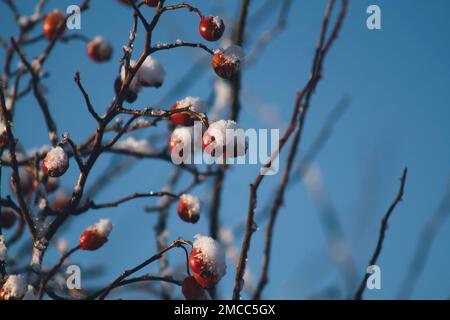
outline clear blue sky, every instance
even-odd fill
[[[375,246],[381,218],[397,192],[403,167],[408,166],[409,172],[404,198],[393,214],[379,262],[382,272],[382,290],[366,292],[366,298],[377,299],[395,298],[423,226],[440,201],[450,177],[450,91],[448,87],[450,80],[450,44],[448,40],[450,2],[443,0],[352,1],[344,27],[325,64],[323,77],[314,96],[299,152],[306,151],[321,129],[327,115],[344,96],[351,97],[350,107],[338,122],[331,137],[314,164],[320,169],[327,192],[337,213],[361,278]],[[110,63],[98,65],[87,59],[83,42],[59,44],[44,67],[51,75],[43,82],[49,89],[48,100],[61,132],[67,131],[75,141],[82,142],[96,127],[89,117],[82,98],[72,79],[78,70],[97,110],[103,111],[113,96],[112,84],[117,71],[122,45],[126,44],[131,24],[131,11],[113,1],[92,1],[91,9],[82,15],[82,29],[67,34],[79,32],[89,37],[101,34],[114,44],[115,53]],[[286,29],[272,41],[255,66],[244,73],[243,104],[240,125],[245,128],[285,128],[290,116],[296,92],[307,80],[320,24],[326,1],[294,0]],[[297,184],[288,191],[276,227],[270,278],[264,297],[296,299],[308,298],[326,289],[336,293],[334,297],[345,298],[348,294],[341,276],[332,260],[317,207],[303,184]],[[58,235],[74,245],[84,227],[105,216],[113,220],[114,228],[109,243],[96,253],[77,253],[72,260],[85,268],[104,262],[105,272],[94,281],[96,285],[105,284],[126,268],[136,265],[155,252],[154,227],[157,216],[143,212],[144,205],[155,205],[155,198],[125,204],[116,209],[94,211],[70,220],[71,225]],[[450,294],[450,222],[446,221],[436,236],[426,265],[412,297],[447,299]],[[134,192],[160,191],[171,167],[161,162],[144,160],[117,179],[99,195],[96,201],[110,201]],[[258,166],[237,166],[228,172],[220,215],[227,226],[234,227],[247,215],[248,186],[258,171]],[[157,90],[147,89],[140,96],[134,106],[154,106],[204,53],[187,47],[167,52],[159,52],[155,56],[167,70],[165,86]],[[35,148],[48,143],[43,118],[31,94],[17,106],[15,130],[25,148]],[[197,31],[197,18],[192,14],[181,12],[164,16],[154,35],[156,41],[200,41]],[[181,222],[172,207],[169,220],[170,240],[180,236],[190,239],[197,233],[208,233],[208,220],[205,209],[199,223],[191,226]],[[236,16],[238,1],[196,1],[191,2],[209,13],[221,13],[229,23]],[[180,99],[187,95],[208,98],[215,75],[207,68],[187,92],[182,91],[171,100]],[[252,242],[248,265],[256,278],[260,272],[264,221]],[[247,53],[260,34],[274,24],[279,8],[273,4],[276,14],[265,15],[250,26]],[[382,30],[371,31],[366,28],[366,7],[371,4],[380,5],[382,13]],[[5,37],[17,32],[5,4],[0,3],[0,34]],[[228,260],[228,271],[220,286],[221,297],[230,298],[235,269]],[[279,180],[279,175],[265,179],[259,195],[261,207]],[[76,164],[72,163],[71,169],[62,180],[69,189],[76,180]],[[46,9],[64,8],[77,1],[50,1]],[[91,179],[101,173],[109,163],[108,155],[96,166]],[[207,200],[212,186],[208,183],[194,192]],[[20,9],[29,13],[35,1],[17,1]],[[43,50],[44,41],[27,50],[28,58]],[[183,255],[175,251],[170,254],[172,267],[182,261]],[[258,108],[272,107],[269,124]],[[249,10],[252,15],[265,1],[253,0]],[[143,33],[138,32],[136,52],[142,49]],[[57,257],[52,249],[46,257],[47,262]],[[190,177],[186,174],[180,185],[187,185]],[[138,291],[129,297],[145,297]],[[151,15],[151,9],[145,9],[145,15]],[[151,132],[146,132],[137,137],[146,137]],[[146,271],[157,271],[156,265]],[[235,244],[240,247],[241,238]]]

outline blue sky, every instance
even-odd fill
[[[343,97],[349,97],[350,105],[335,127],[331,137],[315,162],[321,173],[329,199],[336,211],[358,271],[358,277],[362,276],[376,243],[381,218],[397,192],[402,171],[406,165],[409,170],[404,199],[393,213],[379,262],[382,272],[382,289],[365,292],[368,299],[395,299],[417,244],[420,232],[442,197],[450,178],[450,112],[449,69],[450,44],[446,36],[450,23],[446,14],[450,8],[450,2],[443,0],[360,1],[351,1],[348,15],[341,33],[327,58],[322,79],[313,98],[300,148],[300,154],[307,150],[320,131],[328,114]],[[81,96],[72,79],[78,70],[97,110],[102,112],[113,96],[112,86],[121,54],[121,46],[126,43],[131,25],[131,11],[113,1],[93,1],[91,9],[82,15],[82,28],[79,32],[89,37],[100,34],[113,43],[115,51],[112,61],[106,64],[93,64],[86,56],[84,43],[59,44],[44,67],[51,75],[43,82],[49,89],[47,97],[60,131],[67,131],[75,141],[82,142],[95,128],[95,123],[90,119]],[[308,77],[325,1],[294,0],[286,29],[269,44],[256,64],[244,72],[242,110],[239,123],[244,128],[285,128],[292,110],[296,91],[304,85]],[[264,297],[271,298],[304,299],[328,291],[335,294],[327,297],[344,298],[350,294],[331,256],[317,207],[305,186],[300,182],[288,190],[276,226],[269,282]],[[125,204],[118,208],[92,212],[71,220],[71,225],[58,235],[74,245],[83,228],[104,216],[113,220],[114,230],[107,246],[94,253],[77,253],[72,260],[85,268],[104,262],[105,272],[95,278],[95,286],[105,284],[126,268],[134,266],[155,252],[154,228],[157,216],[143,212],[143,206],[156,204],[155,198]],[[448,299],[450,284],[450,224],[447,220],[440,228],[431,248],[429,258],[412,297],[422,299]],[[134,192],[160,191],[171,167],[162,162],[145,160],[133,166],[99,194],[97,201],[110,201]],[[233,228],[246,217],[249,193],[248,186],[258,172],[258,166],[234,166],[228,173],[220,216],[226,226]],[[204,53],[189,47],[154,54],[168,72],[163,88],[143,91],[134,107],[155,106]],[[15,130],[25,148],[35,148],[48,143],[43,119],[33,98],[29,95],[17,107]],[[156,41],[172,42],[177,39],[200,41],[197,31],[197,18],[186,11],[163,16],[154,36]],[[182,224],[172,207],[169,218],[170,240],[180,236],[190,239],[197,233],[206,234],[208,229],[207,209],[197,225]],[[208,99],[216,75],[207,67],[198,76],[186,92],[181,90],[168,100],[175,101],[189,95]],[[239,1],[196,1],[191,3],[212,14],[221,14],[229,24],[236,15]],[[275,23],[279,6],[273,5],[276,14],[267,13],[249,26],[247,53],[261,34]],[[249,267],[256,278],[259,274],[265,223],[261,221],[260,230],[254,236],[249,257]],[[371,4],[379,4],[382,14],[382,29],[373,31],[366,29],[366,8]],[[0,4],[0,34],[4,37],[17,33],[5,4]],[[230,298],[235,268],[228,261],[228,271],[220,286],[220,297]],[[261,206],[269,197],[281,175],[265,179],[260,189],[259,197]],[[62,182],[70,189],[76,178],[76,167],[74,162]],[[95,168],[91,182],[108,166],[110,156],[104,156]],[[211,183],[206,183],[194,192],[206,200],[211,193]],[[75,1],[50,1],[46,9],[65,8]],[[182,253],[174,251],[169,254],[172,267],[182,262]],[[27,50],[28,58],[42,51],[45,44],[40,42]],[[266,2],[253,0],[249,14],[255,13]],[[18,3],[22,12],[30,12],[32,0]],[[136,53],[142,49],[144,33],[138,32]],[[189,184],[189,174],[185,174],[179,186]],[[50,250],[46,262],[56,258],[54,250]],[[131,292],[128,297],[144,297],[141,292]],[[270,106],[272,116],[260,116]],[[145,138],[151,132],[143,132],[136,137]],[[146,16],[152,15],[152,9],[144,9]],[[154,265],[145,271],[158,271]],[[161,126],[157,130],[164,133],[165,126]],[[240,247],[241,238],[235,244]]]

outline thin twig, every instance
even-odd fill
[[[381,252],[386,233],[388,226],[388,221],[392,213],[397,205],[402,199],[404,193],[404,189],[407,176],[407,168],[405,168],[403,172],[402,176],[400,180],[400,187],[398,192],[394,200],[385,214],[382,219],[379,236],[375,250],[369,262],[368,266],[376,265],[379,256]],[[354,296],[354,300],[360,300],[363,298],[363,294],[365,290],[366,286],[367,279],[369,278],[370,274],[366,272],[364,277],[359,286],[359,287]]]

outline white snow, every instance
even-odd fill
[[[89,228],[91,228],[95,230],[101,236],[107,238],[111,232],[113,227],[111,221],[108,219],[100,219],[96,224]]]
[[[200,213],[200,202],[199,198],[193,195],[188,194],[184,194],[180,196],[180,201],[183,201],[189,208],[190,209],[189,212],[191,216],[198,216]]]
[[[204,139],[209,136],[214,137],[214,141],[210,145],[211,148],[219,148],[226,147],[226,151],[225,156],[230,157],[237,156],[241,156],[245,154],[246,150],[245,132],[241,129],[239,127],[235,121],[231,120],[220,120],[211,124],[207,130],[204,135]]]
[[[45,158],[45,164],[49,171],[58,170],[58,171],[62,168],[64,168],[68,166],[68,157],[64,150],[59,146],[56,147],[51,149],[47,154]]]
[[[138,78],[138,74],[136,74],[133,78],[129,86],[129,90],[133,91],[135,93],[139,93],[139,92],[141,89],[141,85]],[[125,67],[123,64],[120,74],[122,83],[124,82],[126,77],[126,72]],[[137,61],[131,60],[130,63],[131,66],[135,64],[136,62]]]
[[[137,76],[141,85],[147,87],[157,87],[161,86],[164,81],[165,71],[163,67],[157,60],[150,56],[148,56],[144,61],[142,65],[138,71]]]
[[[46,209],[47,205],[47,199],[43,198],[41,198],[38,205],[40,210],[40,211],[44,211]]]
[[[150,147],[147,140],[137,140],[133,137],[131,136],[124,140],[125,141],[120,141],[115,144],[115,148],[122,149],[130,150],[138,152],[144,152],[142,153],[148,152],[150,151]]]
[[[194,236],[193,247],[201,252],[201,258],[206,264],[210,272],[218,277],[218,280],[225,275],[226,271],[225,256],[225,252],[221,245],[216,241],[212,238],[207,236],[203,236],[199,234]]]
[[[3,292],[3,298],[6,300],[15,299],[19,299],[23,297],[24,296],[27,284],[25,278],[21,275],[10,275],[5,283],[2,288]]]
[[[199,112],[206,112],[207,108],[207,104],[199,98],[197,97],[193,97],[189,96],[185,98],[176,102],[177,109],[188,108],[189,106],[191,110]]]
[[[225,109],[230,105],[231,99],[231,94],[232,92],[230,84],[228,81],[226,81],[219,77],[217,77],[214,84],[215,98],[214,105],[213,105],[211,114],[207,117],[211,120],[209,121],[218,119]]]
[[[218,16],[212,16],[212,21],[215,25],[215,28],[219,29],[223,27],[224,24],[222,19]]]
[[[0,235],[0,261],[5,261],[7,258],[7,249],[4,237],[3,235]]]
[[[24,295],[22,300],[36,300],[38,299],[35,288],[31,285],[28,285],[27,290]]]

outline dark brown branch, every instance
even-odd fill
[[[91,209],[96,209],[94,210],[100,209],[116,207],[126,202],[136,199],[143,198],[158,197],[162,197],[166,196],[178,199],[179,195],[168,192],[161,191],[163,192],[134,193],[130,195],[115,201],[107,203],[97,204],[93,200],[88,200],[86,204],[80,207],[73,211],[72,215],[78,215],[83,213]]]
[[[36,230],[33,221],[32,215],[25,200],[23,191],[21,185],[21,181],[19,173],[19,167],[17,162],[16,151],[16,143],[17,143],[12,130],[12,121],[10,113],[7,109],[5,102],[5,98],[3,90],[3,86],[0,81],[0,108],[2,119],[5,124],[8,141],[9,151],[11,160],[12,178],[13,183],[15,188],[15,192],[19,203],[20,211],[22,218],[25,222],[31,234],[33,241],[36,237]]]
[[[78,72],[76,72],[74,79],[76,83],[84,97],[88,110],[97,122],[98,122],[102,119],[101,118],[96,112],[91,102],[88,94],[83,86],[81,82],[80,73]]]
[[[48,104],[42,92],[40,84],[40,78],[38,74],[34,70],[31,64],[27,60],[24,53],[22,51],[14,38],[11,38],[11,42],[14,49],[18,54],[22,62],[25,66],[29,73],[31,74],[32,80],[33,91],[36,99],[37,100],[45,119],[47,126],[49,134],[50,139],[53,145],[56,145],[58,141],[58,136],[57,131],[56,124],[49,110]]]
[[[163,50],[167,50],[182,47],[189,47],[198,48],[202,49],[212,55],[214,54],[214,51],[207,46],[201,43],[195,43],[180,41],[176,41],[178,42],[173,43],[155,44],[151,49],[151,53]]]
[[[178,239],[171,243],[171,244],[137,266],[131,269],[126,270],[109,285],[95,294],[90,297],[92,299],[99,298],[99,300],[104,300],[109,293],[128,277],[133,274],[137,272],[153,262],[158,260],[168,251],[174,248],[186,245],[193,246],[188,242],[182,239]]]
[[[376,265],[379,256],[381,252],[386,233],[388,226],[388,221],[392,213],[398,204],[402,199],[407,176],[407,168],[405,168],[403,172],[402,176],[400,180],[400,187],[398,192],[394,200],[383,217],[381,223],[380,231],[379,236],[375,250],[369,262],[368,266]],[[366,287],[367,281],[370,275],[370,274],[366,272],[364,277],[360,284],[358,289],[355,294],[354,299],[357,300],[361,300]]]
[[[55,275],[58,270],[62,265],[71,255],[79,250],[80,250],[80,245],[77,245],[77,246],[71,249],[61,256],[61,257],[57,263],[49,271],[45,276],[41,278],[41,280],[38,292],[38,298],[41,299],[44,293],[45,289],[46,286],[49,280]]]
[[[78,151],[77,146],[69,137],[66,137],[67,142],[70,146],[72,150],[72,153],[76,161],[80,171],[83,171],[84,169],[84,164]]]
[[[347,10],[348,1],[343,0],[341,11],[332,33],[324,46],[324,43],[329,21],[334,3],[334,1],[330,0],[324,14],[316,52],[313,60],[311,78],[301,92],[297,95],[297,99],[289,126],[283,136],[280,140],[278,148],[266,164],[250,186],[250,194],[249,207],[246,226],[246,230],[243,241],[239,262],[236,269],[235,283],[233,293],[233,299],[238,301],[242,289],[243,277],[245,272],[246,264],[251,238],[255,230],[254,216],[257,202],[257,191],[264,177],[264,173],[270,168],[272,159],[278,156],[287,141],[295,129],[294,139],[284,174],[280,186],[279,191],[280,195],[276,198],[272,213],[273,216],[271,228],[273,228],[275,217],[282,202],[285,188],[288,181],[289,175],[294,157],[295,157],[302,130],[305,117],[309,107],[309,101],[321,76],[320,74],[322,69],[325,56],[335,39],[340,29]],[[268,259],[265,268],[263,262],[263,270],[256,294],[259,296],[267,280]],[[270,252],[271,236],[272,230],[267,233],[269,239],[265,241],[267,245],[266,252]],[[300,118],[297,125],[297,118],[300,113]]]

